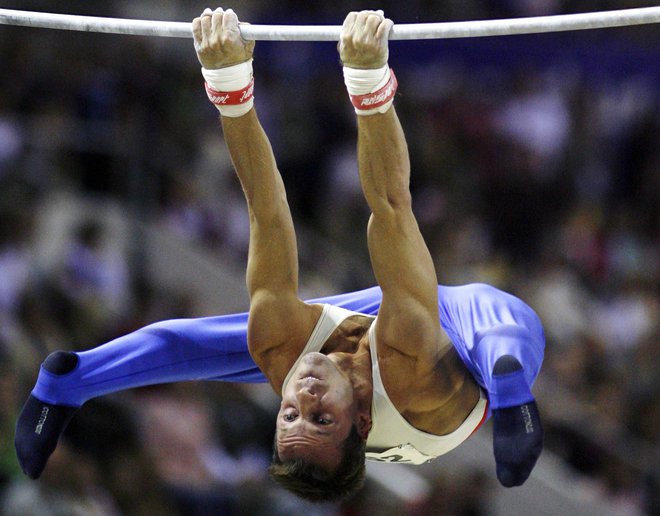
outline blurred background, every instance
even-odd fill
[[[410,146],[415,210],[443,284],[488,282],[522,297],[540,314],[547,331],[547,358],[535,388],[546,430],[546,449],[531,479],[522,488],[504,489],[495,480],[489,426],[449,455],[421,468],[370,464],[366,489],[345,504],[310,506],[275,488],[266,478],[277,400],[269,388],[207,383],[166,385],[119,393],[89,402],[75,417],[40,481],[28,481],[20,472],[12,449],[15,419],[36,378],[40,361],[54,349],[86,350],[156,320],[244,311],[248,308],[243,276],[248,236],[244,202],[219,131],[216,109],[207,102],[191,40],[94,34],[0,26],[0,512],[7,515],[96,515],[317,514],[321,515],[660,514],[659,280],[658,271],[660,172],[660,32],[657,25],[525,36],[391,43],[390,60],[400,83],[396,104]],[[298,230],[303,298],[373,286],[365,239],[367,213],[357,178],[354,116],[344,88],[334,43],[258,43],[255,54],[256,106],[278,158]],[[652,1],[502,0],[335,2],[228,0],[241,19],[266,24],[340,24],[349,9],[380,8],[397,23],[467,20],[573,13],[654,5]],[[208,5],[190,0],[2,1],[2,8],[188,22]]]

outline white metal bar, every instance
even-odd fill
[[[562,15],[492,20],[407,24],[394,25],[390,40],[435,39],[494,36],[603,28],[660,23],[660,6],[643,8]],[[191,38],[191,23],[109,18],[0,9],[0,24],[43,28],[134,35]],[[243,25],[240,30],[246,39],[280,41],[338,41],[342,26]]]

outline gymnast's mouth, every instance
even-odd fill
[[[304,375],[306,376],[303,376],[298,379],[298,383],[305,385],[317,383],[323,381],[323,379],[318,377],[309,375]]]
[[[310,353],[303,358],[294,377],[299,385],[320,383],[329,381],[334,372],[335,367],[331,360],[325,355],[318,353]]]

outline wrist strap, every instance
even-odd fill
[[[205,81],[205,88],[209,99],[215,106],[232,106],[246,103],[253,99],[254,85],[254,78],[252,78],[247,86],[242,89],[234,91],[219,91],[214,89]]]
[[[244,115],[253,107],[254,91],[254,82],[252,64],[252,59],[245,62],[219,69],[208,69],[202,68],[202,74],[205,80],[205,88],[208,98],[220,112],[222,116],[231,117],[238,117]]]
[[[350,99],[358,115],[372,115],[378,113],[384,113],[389,109],[391,105],[398,86],[398,83],[394,72],[386,65],[381,68],[375,69],[357,69],[346,67],[343,68],[344,78]]]
[[[349,94],[351,101],[357,112],[379,108],[392,101],[398,87],[398,83],[394,72],[390,68],[390,75],[389,79],[383,87],[373,92],[361,95],[353,95]]]

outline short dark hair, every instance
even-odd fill
[[[336,471],[330,471],[312,462],[301,459],[282,461],[279,456],[277,449],[277,434],[275,440],[273,458],[269,471],[270,476],[276,483],[300,497],[313,502],[335,502],[344,500],[352,496],[363,486],[365,477],[365,457],[366,441],[359,433],[356,425],[353,425],[349,434],[342,444],[342,459]]]

